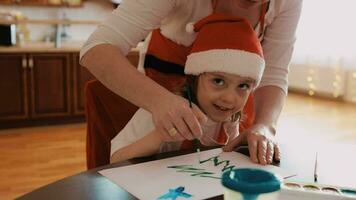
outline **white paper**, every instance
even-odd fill
[[[227,162],[216,163],[212,160],[200,164],[197,158],[197,153],[194,153],[185,155],[159,160],[133,165],[103,170],[98,172],[130,193],[140,199],[155,199],[167,193],[171,189],[175,189],[181,186],[185,188],[184,192],[193,195],[190,199],[205,199],[223,194],[223,187],[221,184],[221,179],[217,179],[221,177],[224,166],[227,166]],[[228,166],[234,166],[237,168],[260,168],[275,173],[282,177],[290,176],[294,174],[278,167],[270,165],[264,166],[252,163],[247,156],[236,152],[224,152],[220,149],[211,149],[213,150],[203,151],[200,154],[201,162],[215,156],[219,156],[218,158],[219,162],[226,160],[230,161]],[[179,172],[179,169],[169,168],[167,166],[177,166],[186,165],[190,167],[202,169],[201,171],[215,173],[211,175],[218,178],[203,177],[197,176],[192,176],[196,170],[192,170],[189,172]],[[179,199],[186,199],[184,198],[176,198]]]

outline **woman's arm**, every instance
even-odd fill
[[[168,131],[175,127],[179,133],[180,139],[192,139],[201,135],[201,130],[198,119],[206,117],[197,107],[190,109],[186,100],[173,94],[152,80],[137,71],[129,62],[125,56],[129,50],[145,37],[151,29],[158,28],[160,23],[168,14],[174,10],[177,0],[139,0],[133,1],[127,0],[122,3],[110,16],[90,37],[88,41],[81,50],[81,64],[89,69],[106,87],[134,104],[151,112],[157,129],[169,140]]]
[[[142,138],[131,144],[118,150],[113,153],[110,159],[110,163],[112,163],[119,162],[138,157],[149,156],[154,154],[158,152],[160,148],[161,143],[163,142],[157,130],[154,130]]]
[[[137,71],[127,59],[125,55],[129,52],[131,48],[137,45],[139,41],[143,40],[151,30],[157,27],[160,23],[174,8],[175,4],[175,0],[160,0],[156,1],[138,0],[134,1],[124,0],[120,6],[112,12],[109,16],[91,35],[86,43],[81,50],[81,64],[87,68],[101,82],[115,93],[123,97],[139,107],[145,108],[147,110],[152,110],[151,105],[160,98],[169,98],[169,92],[157,84],[153,81]],[[147,98],[148,96],[153,98]]]
[[[109,44],[102,44],[94,47],[87,52],[83,58],[82,63],[88,68],[91,73],[95,74],[96,78],[100,80],[103,84],[117,94],[123,97],[137,106],[149,111],[154,110],[155,102],[159,102],[160,99],[164,99],[171,98],[172,94],[167,90],[143,74],[136,70],[136,68],[131,64],[117,47]]]
[[[280,150],[275,138],[276,130],[275,130],[278,119],[284,104],[288,88],[287,84],[288,67],[291,57],[295,40],[295,34],[301,11],[302,0],[292,0],[288,1],[279,1],[280,6],[275,12],[276,15],[273,22],[267,26],[263,40],[262,45],[266,62],[266,67],[260,84],[254,93],[255,119],[253,126],[245,131],[230,144],[223,149],[229,151],[233,150],[236,146],[247,143],[249,147],[250,157],[253,162],[264,164],[270,164],[273,160],[273,155],[275,160],[280,160]]]
[[[271,164],[273,160],[280,161],[280,151],[279,146],[275,138],[277,122],[283,107],[286,97],[284,92],[281,88],[273,86],[266,86],[256,90],[254,98],[255,114],[255,118],[254,125],[246,132],[249,133],[247,140],[250,152],[250,156],[252,161],[261,163],[262,164]]]
[[[119,48],[125,56],[130,51],[132,47],[136,47],[139,42],[146,38],[146,37],[151,30],[158,28],[162,20],[168,16],[176,6],[176,0],[123,0],[119,7],[112,12],[96,29],[90,36],[80,51],[81,60],[90,49],[100,44],[110,44]]]
[[[280,150],[277,142],[275,138],[277,122],[284,104],[288,88],[288,67],[293,51],[293,47],[296,39],[295,35],[302,7],[302,0],[291,0],[287,2],[279,1],[280,7],[275,9],[276,15],[274,20],[266,29],[262,45],[266,62],[266,68],[262,78],[261,83],[254,93],[255,117],[254,125],[248,130],[246,130],[251,160],[263,164],[270,164],[273,160],[273,155],[275,160],[280,160]]]
[[[126,58],[125,56],[132,46],[134,46],[147,35],[148,31],[158,27],[161,20],[171,12],[175,5],[176,0],[166,0],[154,1],[142,0],[132,1],[128,0],[123,2],[113,13],[91,36],[88,41],[81,50],[81,64],[86,67],[109,89],[136,105],[145,109],[151,112],[157,129],[167,133],[174,127],[178,129],[181,138],[192,139],[201,135],[201,130],[198,119],[206,117],[198,108],[190,109],[186,100],[173,94],[135,69]]]
[[[174,127],[178,130],[179,134],[176,139],[192,139],[201,135],[201,129],[198,120],[204,120],[205,115],[194,104],[193,109],[190,108],[187,100],[170,92],[146,76],[135,69],[124,56],[119,49],[111,45],[103,44],[95,47],[88,51],[84,57],[83,60],[84,65],[107,87],[117,94],[123,97],[134,104],[152,113],[154,122],[158,130],[162,133],[166,133],[166,140],[171,139],[167,132]]]
[[[266,86],[274,86],[278,87],[282,89],[286,95],[288,91],[288,69],[294,48],[294,44],[296,40],[296,31],[300,16],[302,5],[302,0],[291,0],[287,1],[279,0],[274,0],[275,4],[274,17],[272,22],[266,28],[264,32],[264,36],[262,42],[261,42],[263,50],[264,57],[266,62],[266,66],[260,83],[258,89]]]

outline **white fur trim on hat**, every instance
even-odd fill
[[[256,82],[256,86],[258,85],[261,79],[264,70],[265,64],[264,59],[257,54],[241,50],[231,49],[212,49],[214,50],[203,51],[190,54],[187,59],[185,67],[185,74],[198,75],[205,72],[223,72],[238,75],[242,77],[248,77],[254,79]]]

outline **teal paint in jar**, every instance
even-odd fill
[[[243,168],[239,169],[235,169],[228,171],[224,172],[222,176],[222,184],[224,187],[224,199],[227,200],[277,200],[280,192],[281,186],[281,179],[272,173],[264,170],[252,168]]]

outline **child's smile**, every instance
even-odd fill
[[[201,108],[208,116],[208,117],[214,121],[219,122],[230,120],[232,115],[242,110],[249,95],[253,87],[254,82],[251,79],[225,73],[217,72],[210,73],[206,73],[202,74],[199,78],[197,90],[197,99]]]
[[[233,109],[225,108],[225,107],[214,104],[214,105],[217,109],[225,112],[226,111],[232,110]]]
[[[215,121],[227,121],[223,119],[227,119],[235,113],[239,111],[234,112],[235,109],[231,109],[217,105],[218,104],[213,104],[214,108],[215,108],[215,112],[207,113],[209,117]],[[221,120],[216,118],[219,117],[221,116]],[[212,115],[215,117],[210,117]]]

